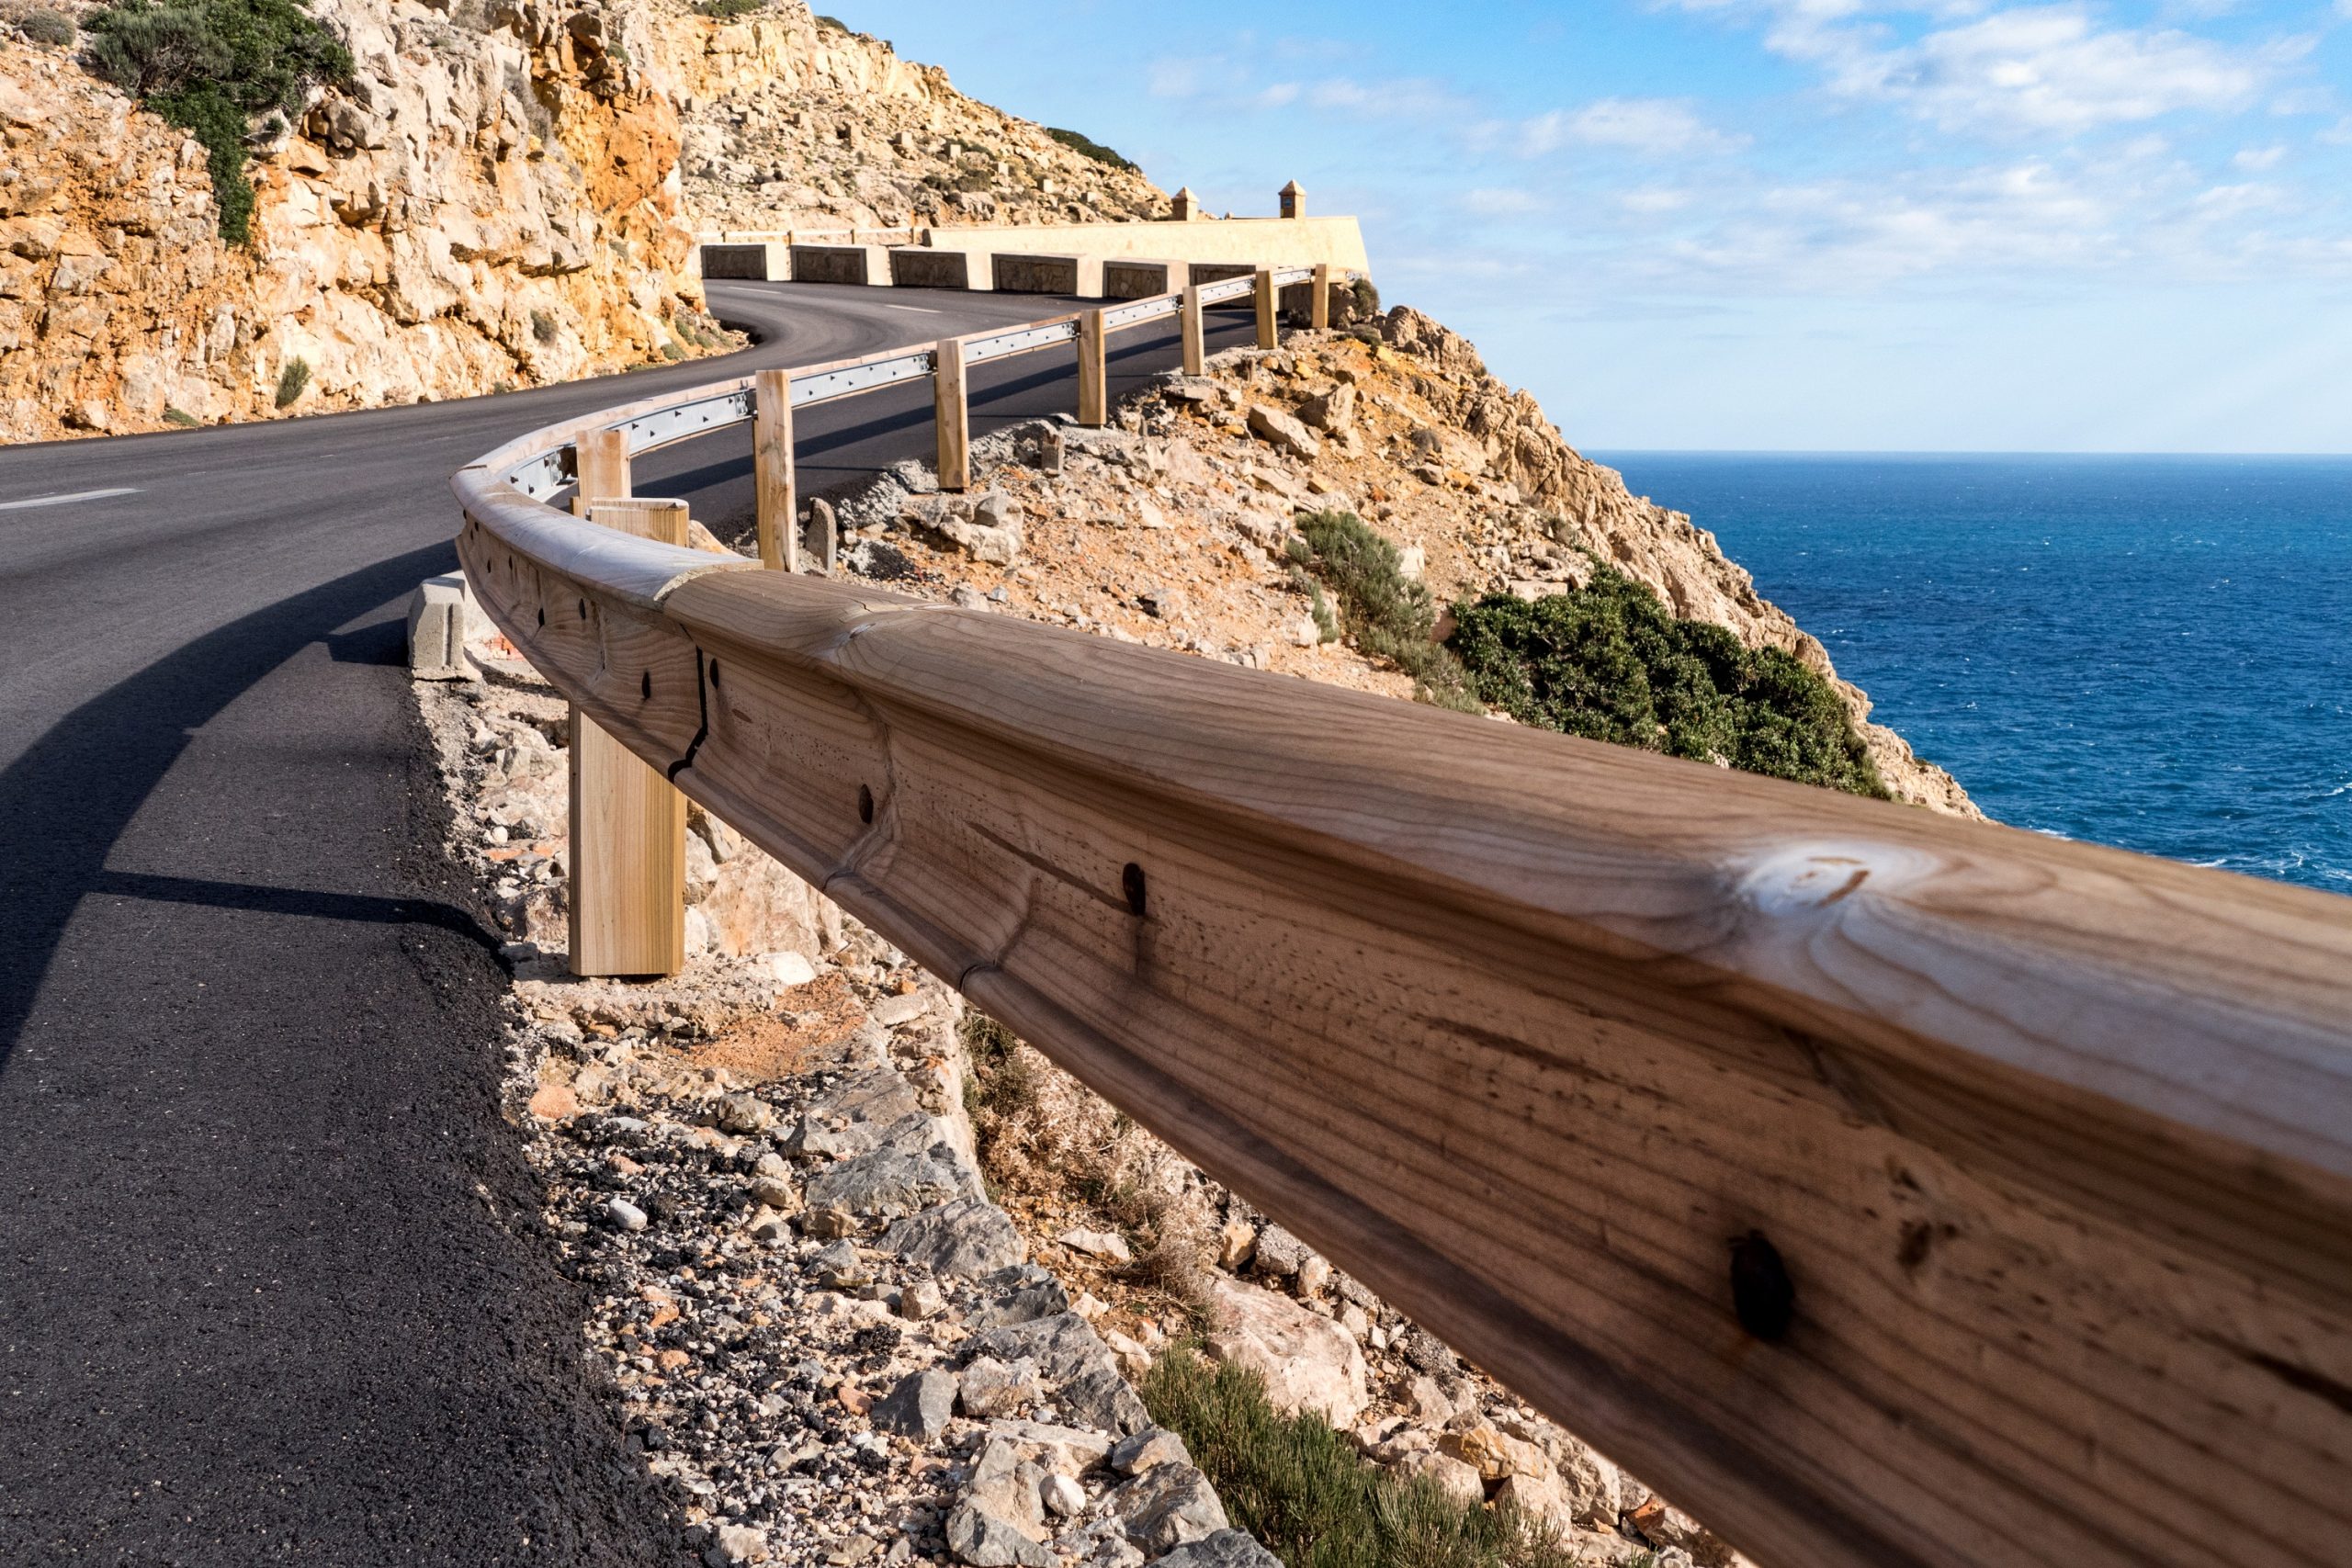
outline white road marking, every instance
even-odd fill
[[[118,487],[76,492],[56,494],[10,502],[0,502],[0,511],[7,511],[42,507],[140,493],[136,487]]]
[[[885,308],[900,310],[908,310],[930,314],[945,314],[942,310],[890,301],[875,301]]]

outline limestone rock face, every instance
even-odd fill
[[[518,0],[436,11],[406,0],[319,0],[313,13],[349,45],[356,69],[349,87],[322,91],[256,150],[247,172],[257,192],[251,246],[224,243],[201,146],[56,51],[0,51],[0,127],[13,176],[0,197],[0,439],[17,441],[276,414],[281,373],[299,358],[310,373],[293,412],[475,395],[684,355],[720,340],[707,332],[676,179],[680,129],[674,104],[608,45],[599,13]]]
[[[1097,161],[1050,138],[1043,127],[966,97],[952,86],[945,70],[900,59],[885,40],[819,20],[800,0],[779,0],[738,21],[717,21],[695,15],[683,0],[636,0],[619,28],[630,56],[671,87],[685,117],[682,189],[689,214],[700,228],[769,231],[894,230],[917,225],[1091,221],[1167,216],[1167,197],[1139,175]]]

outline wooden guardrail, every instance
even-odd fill
[[[2335,897],[1618,749],[804,576],[747,570],[571,519],[532,497],[592,429],[671,432],[733,384],[541,432],[458,474],[461,555],[481,603],[534,664],[630,751],[1419,1321],[1767,1565],[2352,1563],[2352,903]],[[793,398],[842,367],[793,373]]]

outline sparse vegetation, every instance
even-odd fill
[[[275,393],[275,406],[280,410],[286,409],[299,400],[310,383],[311,372],[306,359],[297,356],[285,362],[279,374]]]
[[[1351,287],[1355,317],[1366,319],[1379,315],[1382,310],[1380,294],[1376,287],[1369,277],[1356,278]]]
[[[249,240],[254,194],[244,174],[247,133],[253,116],[272,110],[293,114],[313,84],[347,82],[354,62],[344,44],[291,0],[119,0],[86,17],[89,41],[84,56],[89,68],[203,143],[219,208],[219,232],[233,244]]]
[[[1337,602],[1340,627],[1360,650],[1390,662],[1415,679],[1417,698],[1441,706],[1474,710],[1478,706],[1466,694],[1462,669],[1453,654],[1433,641],[1437,608],[1425,585],[1404,576],[1397,548],[1350,512],[1327,510],[1299,514],[1295,523],[1301,538],[1292,542],[1289,552],[1294,568],[1328,586]]]
[[[37,6],[27,11],[16,19],[17,28],[28,41],[44,47],[65,48],[73,45],[79,33],[72,17],[62,12],[46,6]]]
[[[560,334],[559,325],[552,315],[544,310],[536,309],[529,312],[532,334],[536,342],[542,345],[551,345],[557,341]]]
[[[699,15],[718,20],[731,20],[766,8],[766,0],[699,0],[695,8]]]
[[[1549,1528],[1513,1510],[1454,1501],[1431,1479],[1396,1477],[1366,1461],[1317,1414],[1285,1415],[1271,1405],[1258,1374],[1229,1364],[1213,1366],[1187,1347],[1177,1347],[1157,1359],[1139,1391],[1155,1421],[1177,1432],[1215,1486],[1233,1523],[1265,1543],[1290,1568],[1571,1568],[1576,1560]]]
[[[1750,649],[1719,625],[1674,617],[1651,590],[1612,568],[1597,562],[1588,586],[1531,602],[1498,594],[1455,608],[1457,626],[1449,643],[1476,696],[1526,724],[1881,798],[1888,794],[1838,696],[1823,678],[1781,649]]]
[[[831,16],[820,14],[814,17],[814,21],[820,31],[839,33],[848,33],[852,30],[839,19]]]
[[[1139,166],[1110,148],[1076,130],[1048,127],[1046,133],[1053,140],[1091,159],[1130,174],[1141,174]]]
[[[193,428],[200,426],[202,422],[187,412],[174,406],[167,406],[162,415],[163,422],[175,428]]]

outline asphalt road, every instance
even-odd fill
[[[402,671],[404,597],[419,579],[453,568],[451,470],[511,436],[560,418],[768,364],[807,364],[1056,313],[1069,302],[1035,297],[713,283],[716,310],[763,340],[741,355],[502,397],[196,431],[0,449],[0,1563],[621,1564],[679,1562],[681,1550],[580,1354],[581,1302],[536,1227],[536,1188],[496,1105],[499,964],[469,886],[439,855],[441,807]],[[803,412],[797,421],[803,488],[815,492],[932,446],[927,390],[908,387]],[[639,492],[683,495],[722,533],[751,507],[747,427],[643,459]],[[974,430],[1073,406],[1070,359],[1052,352],[975,372]],[[1113,390],[1175,361],[1172,331],[1114,339]],[[1212,334],[1239,342],[1246,315]]]

